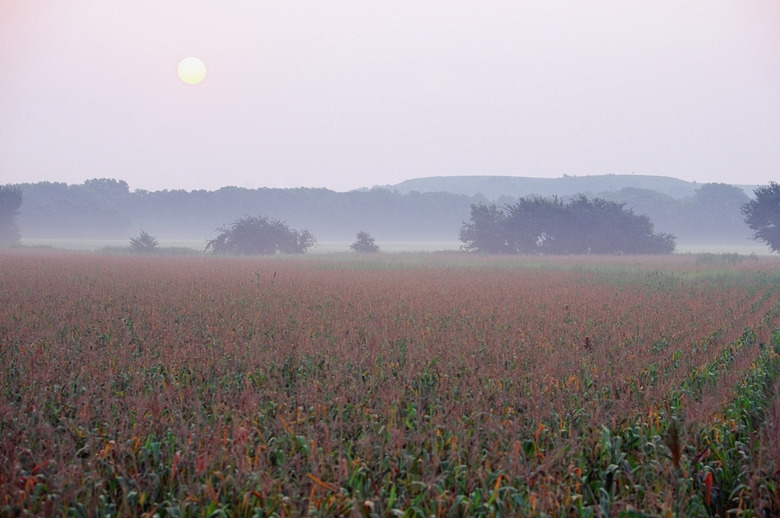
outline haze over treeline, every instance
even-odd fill
[[[216,229],[245,215],[262,215],[282,220],[297,228],[307,228],[321,241],[350,241],[358,230],[366,230],[380,242],[397,241],[456,242],[462,224],[470,218],[470,206],[475,203],[511,204],[521,197],[535,195],[568,197],[578,194],[626,203],[626,208],[649,216],[657,231],[675,234],[679,245],[728,244],[743,245],[749,243],[750,232],[739,209],[749,198],[743,188],[726,184],[698,184],[662,177],[638,177],[631,181],[632,175],[605,175],[547,180],[543,189],[537,179],[510,177],[478,177],[488,195],[463,188],[469,177],[445,177],[405,182],[399,185],[344,192],[337,192],[322,188],[299,188],[287,189],[224,187],[215,191],[195,190],[131,191],[125,181],[113,179],[93,179],[77,185],[47,182],[17,184],[23,191],[24,199],[18,219],[23,239],[127,239],[142,229],[162,240],[177,241],[207,240],[214,236]],[[418,186],[429,192],[409,190]],[[452,187],[453,182],[461,184],[460,188]]]

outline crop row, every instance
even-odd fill
[[[696,265],[693,258],[643,263],[621,257],[607,263],[555,261],[542,265],[516,259],[441,257],[259,259],[106,257],[84,254],[11,252],[0,255],[0,341],[0,506],[6,511],[180,515],[295,516],[300,515],[435,516],[652,513],[721,514],[730,509],[778,509],[771,451],[761,439],[778,367],[780,309],[773,261],[723,266]]]

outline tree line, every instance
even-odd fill
[[[472,205],[470,222],[464,224],[460,232],[460,238],[464,249],[477,252],[504,254],[659,254],[672,253],[676,246],[675,236],[667,233],[655,233],[653,225],[648,216],[635,214],[622,204],[597,198],[592,200],[581,194],[566,202],[556,197],[547,198],[537,197],[521,198],[518,202],[500,207],[496,205]]]
[[[23,198],[23,193],[21,188],[17,186],[0,186],[0,246],[4,246],[18,244],[21,239],[21,232],[16,218],[19,214]]]
[[[568,212],[586,208],[592,213],[596,199],[605,211],[613,201],[636,215],[646,216],[660,233],[673,235],[686,244],[741,243],[752,237],[741,209],[750,199],[739,187],[723,184],[703,184],[693,197],[680,199],[645,189],[628,189],[584,197],[588,203],[572,198],[561,198],[553,203],[542,203],[546,198],[531,196],[516,198],[505,196],[498,200],[489,200],[482,196],[442,193],[400,193],[383,187],[340,193],[324,189],[251,189],[227,187],[214,191],[131,191],[125,181],[111,179],[93,179],[78,185],[44,182],[4,186],[4,190],[19,195],[6,195],[0,206],[5,221],[11,218],[14,224],[0,229],[17,239],[20,234],[26,238],[125,239],[141,227],[161,240],[209,240],[216,230],[247,214],[276,218],[295,227],[305,227],[318,238],[327,241],[345,241],[354,237],[356,222],[383,241],[456,241],[472,217],[473,206],[492,206],[510,220],[518,220],[520,211],[532,208],[534,199],[540,210],[548,210],[556,221],[562,221]],[[530,253],[549,253],[562,246],[561,230],[554,239],[552,231],[546,230],[537,236],[537,247]],[[607,246],[597,241],[588,246],[592,251]],[[515,236],[519,243],[528,243]]]
[[[454,241],[457,237],[457,226],[467,217],[470,203],[489,201],[479,196],[452,195],[445,193],[418,193],[402,195],[383,188],[346,192],[339,192],[318,188],[299,188],[285,189],[225,187],[215,191],[164,190],[160,191],[130,190],[126,182],[107,179],[96,179],[77,185],[44,182],[20,185],[25,195],[25,203],[18,220],[25,238],[122,239],[143,229],[163,240],[191,241],[205,239],[213,234],[216,229],[245,215],[261,215],[279,219],[297,228],[306,227],[320,239],[327,241],[346,241],[355,237],[356,223],[384,241]]]

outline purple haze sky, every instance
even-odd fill
[[[419,176],[489,174],[539,177],[629,173],[669,176],[701,182],[765,184],[780,173],[780,0],[686,0],[468,1],[454,0],[250,1],[162,0],[104,1],[0,0],[0,184],[45,181],[80,183],[92,177],[126,179],[132,189],[216,189],[227,184],[249,187],[325,187],[339,191],[394,183]],[[206,62],[207,78],[198,85],[186,85],[176,77],[179,60],[192,54]]]

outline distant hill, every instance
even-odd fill
[[[616,192],[626,188],[635,188],[651,190],[678,199],[694,196],[700,184],[669,177],[645,175],[611,175],[575,176],[566,175],[556,179],[542,178],[499,176],[440,176],[411,179],[388,187],[403,194],[415,191],[422,193],[431,192],[445,192],[472,196],[480,194],[489,199],[495,200],[503,196],[516,197],[533,195],[548,196],[556,195],[565,197],[582,193],[591,196],[609,192]],[[753,191],[751,186],[739,186],[749,194]]]

